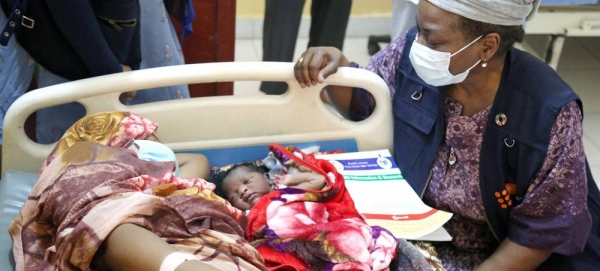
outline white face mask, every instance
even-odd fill
[[[442,86],[459,83],[465,80],[470,70],[472,69],[482,61],[480,60],[467,70],[454,76],[449,70],[450,62],[451,57],[459,53],[473,44],[483,36],[480,36],[453,54],[450,53],[437,51],[429,48],[428,47],[417,42],[418,34],[417,34],[412,46],[409,57],[414,68],[418,76],[426,83],[433,86]]]
[[[137,152],[138,158],[142,160],[156,162],[173,161],[176,167],[173,174],[178,177],[179,171],[179,165],[175,154],[170,148],[163,144],[158,142],[147,140],[134,140],[134,141],[132,146],[137,146],[138,151]]]

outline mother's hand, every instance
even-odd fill
[[[125,92],[120,95],[119,98],[120,101],[125,104],[131,101],[133,98],[137,93],[137,91],[133,91],[129,92]],[[132,71],[131,67],[130,66],[121,64],[123,71],[123,72],[127,72]]]
[[[328,76],[336,72],[337,72],[338,67],[344,67],[349,66],[349,62],[340,50],[334,47],[311,47],[301,55],[294,67],[294,73],[295,77],[302,88],[309,86],[313,86],[324,81]]]

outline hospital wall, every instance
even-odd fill
[[[364,37],[370,35],[389,35],[391,12],[392,14],[392,0],[353,0],[351,15],[346,36],[349,37]],[[265,0],[238,0],[236,3],[236,38],[257,38],[262,36],[262,21],[264,16]],[[310,24],[310,8],[311,0],[306,0],[303,13],[303,17],[299,33],[299,37],[307,37],[308,31]],[[282,2],[288,0],[278,0]]]

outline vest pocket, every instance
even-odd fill
[[[97,17],[106,22],[112,25],[117,30],[119,29],[113,25],[116,24],[121,28],[128,27],[133,27],[138,23],[141,13],[138,0],[112,1],[103,0],[105,1],[91,1],[91,4]]]
[[[424,148],[424,144],[414,141],[403,132],[402,124],[398,123],[400,121],[396,121],[394,131],[394,149],[396,161],[399,163],[403,163],[413,169],[416,163]]]
[[[503,160],[502,163],[504,178],[505,183],[511,183],[516,185],[515,205],[518,205],[523,199],[532,181],[542,166],[545,158],[547,150],[540,150],[528,142],[520,141],[509,135],[502,136],[502,147],[501,151]]]
[[[100,15],[96,15],[100,20],[105,22],[112,26],[116,31],[121,31],[125,27],[134,27],[137,23],[137,19],[133,19],[121,20],[107,18]]]
[[[412,102],[402,97],[395,97],[393,107],[393,113],[396,118],[401,120],[411,126],[411,127],[424,134],[429,134],[434,126],[436,118],[433,114],[417,106]]]
[[[411,168],[413,168],[424,150],[427,142],[428,135],[432,130],[436,120],[435,116],[411,103],[412,102],[402,97],[394,97],[393,111],[394,117],[394,146],[397,161],[401,161]]]
[[[503,139],[502,148],[502,154],[504,162],[503,163],[503,169],[505,176],[506,182],[515,183],[517,178],[516,173],[518,171],[519,159],[519,145],[513,137],[505,136],[501,138]]]

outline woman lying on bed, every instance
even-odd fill
[[[292,153],[285,148],[275,144],[270,147],[277,158],[290,168],[296,169],[296,173],[270,176],[269,169],[260,163],[252,162],[236,164],[218,171],[211,179],[219,187],[215,190],[220,193],[236,207],[244,211],[248,210],[248,225],[244,234],[265,260],[265,265],[271,269],[284,268],[290,270],[387,270],[394,257],[398,254],[397,270],[432,270],[414,246],[403,240],[397,241],[393,235],[384,228],[367,225],[355,208],[353,200],[346,190],[343,177],[337,173],[332,165],[325,161],[315,159],[296,150]],[[303,157],[299,160],[297,153]]]
[[[32,190],[21,211],[9,226],[17,270],[80,270],[99,269],[122,270],[237,270],[266,270],[260,255],[244,238],[243,229],[247,222],[243,213],[212,192],[215,186],[199,178],[181,178],[174,175],[177,167],[173,161],[159,162],[146,161],[157,158],[156,146],[143,140],[149,138],[156,129],[157,124],[132,113],[124,112],[112,112],[93,115],[79,121],[64,135],[41,168],[39,180]],[[182,161],[188,158],[178,156],[181,177],[189,177],[191,161]]]

